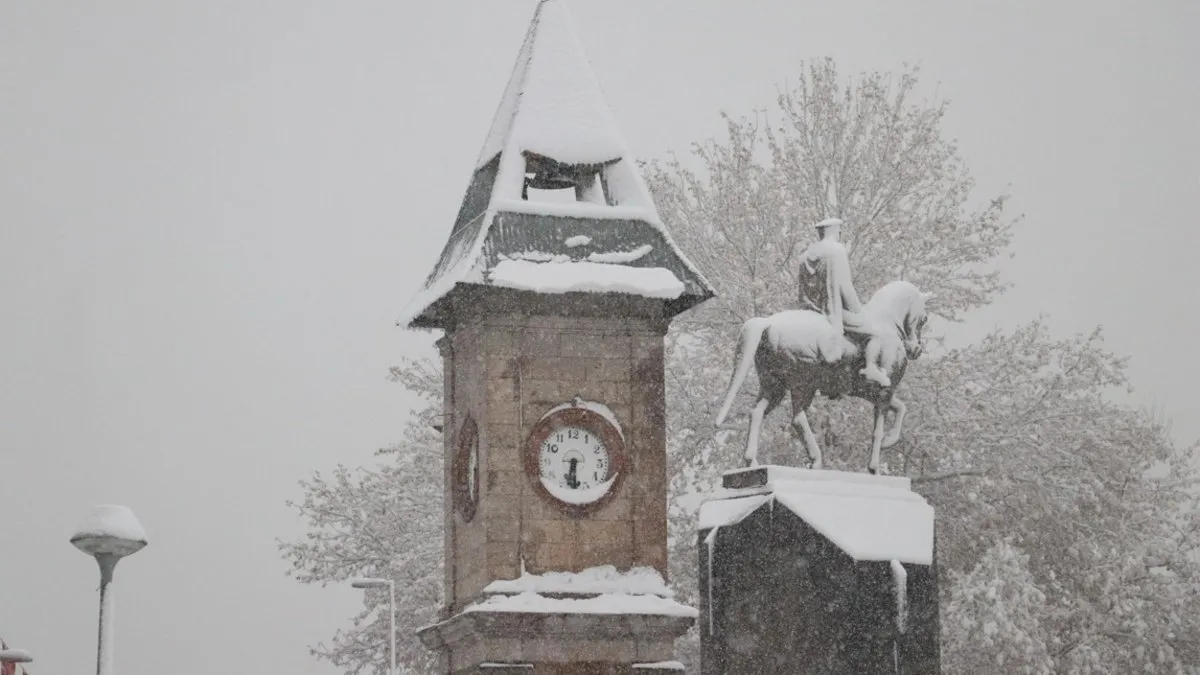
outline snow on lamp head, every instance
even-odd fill
[[[33,657],[28,651],[21,649],[0,649],[0,664],[9,663],[29,663],[33,661]],[[1,668],[0,672],[5,672]]]
[[[83,552],[93,556],[104,556],[123,557],[141,550],[148,542],[143,527],[128,507],[117,505],[101,505],[93,508],[89,515],[70,538],[71,543]]]

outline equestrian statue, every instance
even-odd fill
[[[853,287],[848,253],[838,237],[842,220],[828,219],[816,224],[820,239],[804,252],[800,261],[800,299],[802,308],[749,319],[743,324],[734,359],[734,371],[715,424],[722,426],[753,362],[761,388],[751,412],[745,456],[746,466],[755,466],[762,421],[790,393],[792,406],[792,427],[804,440],[813,470],[822,468],[822,454],[805,414],[817,392],[833,399],[848,395],[868,401],[874,406],[874,430],[868,473],[878,473],[881,450],[894,446],[900,439],[906,406],[893,395],[905,372],[909,360],[918,359],[923,350],[923,330],[927,321],[926,303],[932,296],[906,281],[894,281],[882,287],[863,305]],[[895,413],[892,424],[885,434],[885,421],[888,411]]]

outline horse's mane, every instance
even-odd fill
[[[921,292],[915,285],[907,281],[898,280],[889,283],[880,288],[865,305],[864,309],[870,316],[874,320],[890,327],[894,327],[902,333],[906,333],[908,328],[906,324],[910,318],[914,305],[921,297]]]

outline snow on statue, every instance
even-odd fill
[[[837,237],[841,220],[829,219],[816,224],[822,238],[806,250],[800,261],[800,298],[803,309],[780,312],[766,318],[756,317],[744,322],[735,355],[733,375],[715,423],[720,428],[753,362],[760,381],[760,392],[751,413],[745,458],[747,466],[755,466],[762,421],[790,392],[793,410],[793,428],[803,438],[814,470],[822,468],[822,454],[808,421],[806,412],[817,392],[834,399],[847,394],[871,402],[874,407],[874,433],[868,472],[878,472],[881,449],[892,447],[900,438],[906,405],[893,395],[911,359],[919,358],[923,350],[923,330],[927,320],[925,302],[932,296],[906,281],[894,281],[879,289],[864,306],[853,288],[848,255]],[[896,413],[890,430],[883,432],[887,411]]]
[[[838,237],[842,220],[831,218],[816,224],[820,239],[802,253],[799,274],[799,289],[802,308],[824,314],[838,336],[844,336],[845,329],[875,337],[867,342],[866,364],[862,372],[868,379],[886,387],[891,386],[888,377],[880,363],[882,331],[874,330],[862,312],[862,305],[853,285],[848,253]]]

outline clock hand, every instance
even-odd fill
[[[576,476],[576,471],[578,462],[578,458],[570,458],[569,463],[570,467],[568,472],[565,477],[567,487],[571,489],[577,489],[580,484]]]

